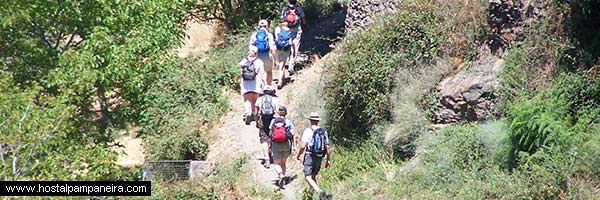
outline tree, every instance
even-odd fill
[[[4,70],[12,73],[16,81],[22,83],[37,83],[43,87],[43,91],[53,95],[64,94],[68,91],[82,118],[82,126],[94,127],[89,119],[100,113],[99,122],[96,126],[102,135],[108,136],[107,127],[111,127],[115,119],[133,119],[144,101],[143,95],[146,89],[165,68],[177,66],[162,65],[174,57],[172,49],[180,44],[184,34],[182,25],[186,18],[188,8],[184,0],[165,0],[105,1],[57,0],[59,1],[9,1],[0,8],[0,39],[0,64],[6,66]],[[125,109],[120,112],[117,105]],[[113,103],[110,99],[122,101]],[[99,109],[92,108],[95,103]]]
[[[268,0],[200,0],[191,4],[194,8],[193,12],[198,19],[205,21],[218,20],[224,23],[229,28],[234,31],[247,26],[256,24],[261,19],[277,20],[277,18],[284,0],[274,0],[276,1]]]
[[[119,175],[120,170],[114,163],[117,153],[109,149],[112,142],[111,127],[123,120],[136,123],[148,100],[146,94],[149,86],[154,84],[165,70],[179,67],[173,49],[179,46],[184,35],[183,26],[189,12],[189,7],[185,0],[100,0],[92,1],[70,0],[44,1],[23,0],[19,1],[5,1],[0,8],[0,103],[0,160],[1,166],[0,177],[5,180],[50,179],[110,179]]]

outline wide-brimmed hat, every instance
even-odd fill
[[[322,119],[318,116],[320,115],[316,112],[311,112],[313,113],[310,113],[309,117],[306,117],[311,120],[319,121]]]

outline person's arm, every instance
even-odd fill
[[[328,143],[326,146],[326,161],[325,166],[326,168],[330,167],[331,164],[330,159],[330,146]]]
[[[296,155],[296,159],[299,160],[300,160],[300,156],[304,154],[305,149],[307,145],[307,144],[308,143],[304,142],[301,141],[299,146],[298,149],[298,153]]]
[[[249,47],[254,46],[255,41],[256,39],[255,40],[256,36],[256,33],[252,33],[254,34],[251,34],[250,38]]]
[[[260,113],[260,107],[258,103],[262,100],[259,96],[259,98],[257,100],[255,105],[254,105],[257,109],[257,113],[254,114],[254,119],[256,126],[256,128],[261,128],[259,127],[258,118],[258,113]]]
[[[302,8],[303,7],[297,7],[297,9],[302,20],[300,21],[302,21],[302,25],[307,25],[306,17],[304,12]]]

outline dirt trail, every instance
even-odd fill
[[[303,188],[302,167],[301,163],[290,156],[287,163],[288,171],[287,175],[292,177],[292,181],[284,186],[282,190],[278,190],[278,188],[275,184],[277,177],[272,165],[269,170],[262,166],[257,158],[262,157],[261,148],[259,142],[258,131],[255,127],[255,121],[249,125],[245,125],[242,120],[242,98],[237,94],[230,94],[230,101],[231,109],[222,119],[220,128],[217,130],[217,134],[208,156],[208,161],[216,161],[228,157],[230,158],[236,155],[245,154],[249,155],[251,159],[250,165],[252,173],[250,176],[258,183],[278,191],[284,195],[284,199],[300,199],[301,189]],[[330,45],[335,42],[342,31],[344,26],[345,11],[340,11],[332,16],[316,20],[317,23],[310,24],[309,30],[304,33],[302,41],[301,52],[297,59],[298,63],[296,69],[299,70],[313,65],[314,58],[327,54],[332,48]],[[294,93],[293,89],[301,85],[309,83],[310,78],[301,74],[305,72],[314,76],[318,76],[314,69],[309,68],[306,70],[299,71],[300,74],[294,83],[289,83],[276,93],[279,95],[289,95]],[[297,98],[281,96],[278,105],[291,105],[296,104]],[[299,122],[294,122],[296,126],[296,138],[305,125],[305,123]],[[309,87],[299,87],[302,88],[311,88]]]

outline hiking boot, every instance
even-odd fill
[[[254,121],[254,117],[253,114],[249,114],[247,115],[246,116],[246,117],[245,121],[246,125],[250,125],[251,122]]]
[[[285,178],[286,178],[285,176],[281,176],[281,174],[278,174],[277,186],[281,188],[283,188],[283,187],[285,184]]]
[[[250,124],[252,120],[252,115],[247,113],[244,113],[243,116],[243,121],[244,121],[246,125],[250,125]]]
[[[325,191],[321,190],[317,192],[318,196],[318,198],[319,200],[323,200],[327,199],[327,195]]]

